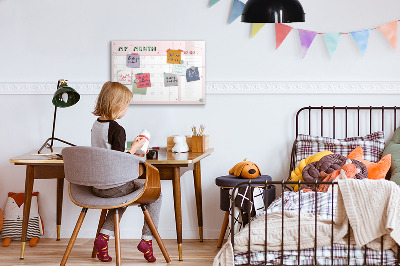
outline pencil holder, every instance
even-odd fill
[[[191,151],[194,152],[204,152],[208,150],[209,148],[209,136],[207,135],[203,135],[201,136],[192,136],[191,147],[192,148]]]

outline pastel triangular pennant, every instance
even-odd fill
[[[244,3],[238,0],[234,0],[233,3],[231,14],[230,18],[229,23],[231,23],[239,17],[242,13],[243,9],[245,5]]]
[[[392,21],[394,22],[387,23],[378,27],[393,48],[395,51],[397,47],[397,37],[398,25],[398,21]]]
[[[317,33],[317,32],[310,31],[299,29],[300,43],[301,41],[302,51],[302,58],[304,58],[307,52],[315,37]]]
[[[276,49],[278,49],[278,48],[290,32],[292,29],[293,28],[284,24],[279,23],[275,23],[276,41]]]
[[[338,33],[325,33],[323,35],[325,42],[326,45],[331,58],[333,57],[335,51],[336,51],[339,41],[340,38],[342,34]]]
[[[252,31],[251,38],[253,38],[266,23],[253,23],[252,26]]]
[[[211,7],[215,4],[221,0],[210,0],[209,7]]]
[[[370,29],[365,29],[367,30],[357,31],[351,32],[352,35],[357,44],[361,51],[363,55],[365,54],[368,44],[369,37],[370,33]]]

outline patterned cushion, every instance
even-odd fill
[[[312,136],[308,135],[299,134],[296,140],[295,155],[295,164],[297,165],[303,159],[316,153],[324,150],[328,150],[334,153],[339,154],[346,156],[354,149],[358,146],[361,146],[364,151],[364,159],[372,162],[376,162],[380,160],[384,147],[384,135],[383,131],[379,131],[370,134],[363,137],[354,137],[342,139],[335,139],[327,137]]]

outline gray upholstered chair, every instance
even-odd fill
[[[76,147],[63,148],[62,153],[64,164],[65,179],[69,181],[69,192],[70,198],[74,204],[83,208],[71,237],[62,260],[61,265],[65,265],[69,256],[88,209],[102,209],[96,236],[97,237],[102,226],[108,209],[115,209],[126,206],[135,204],[140,206],[156,240],[168,264],[171,261],[163,243],[151,217],[144,204],[154,202],[160,196],[161,188],[159,173],[157,169],[151,165],[144,162],[140,164],[138,170],[138,157],[118,151],[108,150],[103,148],[87,147]],[[138,176],[145,177],[145,180],[139,180],[145,182],[144,187],[126,196],[114,198],[103,198],[95,196],[91,190],[91,186],[112,185],[116,185],[132,179],[132,176]],[[121,260],[119,216],[117,209],[114,218],[115,238],[116,265],[121,265]],[[96,256],[96,251],[93,247],[92,257]]]

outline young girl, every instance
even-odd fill
[[[133,96],[131,91],[125,86],[117,82],[106,82],[103,86],[97,100],[96,106],[93,114],[100,117],[93,124],[91,132],[91,146],[98,147],[125,152],[125,146],[126,136],[124,128],[118,124],[115,120],[120,119],[126,114],[130,102]],[[108,254],[108,241],[110,236],[114,236],[114,225],[113,216],[116,210],[109,210],[99,235],[94,242],[97,252],[97,256],[99,260],[108,262],[113,260]],[[132,176],[132,181],[115,187],[93,187],[93,194],[102,198],[120,197],[131,193],[139,189],[145,185],[139,182],[135,182],[136,176]],[[142,239],[137,247],[139,251],[144,252],[144,258],[150,262],[155,262],[156,258],[153,255],[152,242],[152,234],[149,226],[145,220],[142,232]],[[157,201],[147,205],[147,207],[156,226],[158,226],[159,216],[162,198],[161,194]],[[136,138],[132,144],[128,152],[137,157],[138,163],[144,160],[144,155],[137,155],[136,151],[140,149],[147,140],[143,138]],[[127,207],[117,209],[119,210],[120,220]]]

